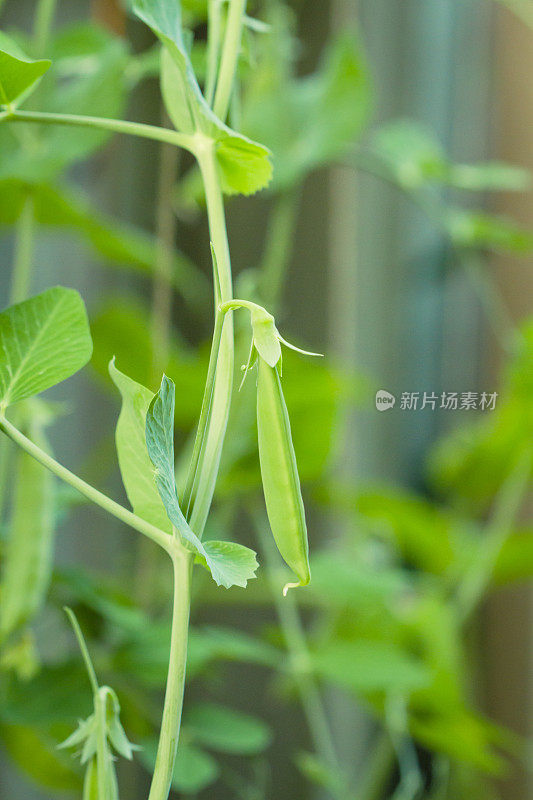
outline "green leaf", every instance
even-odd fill
[[[446,183],[457,188],[473,191],[491,191],[495,190],[506,191],[522,191],[527,189],[531,182],[531,176],[527,170],[501,162],[494,161],[475,164],[454,164],[450,165]]]
[[[377,130],[371,146],[372,151],[387,165],[398,184],[404,188],[413,189],[419,188],[429,181],[443,179],[447,172],[448,164],[443,149],[431,131],[424,126],[409,119],[399,119],[387,123]]]
[[[53,555],[54,511],[54,481],[52,475],[27,454],[19,450],[17,454],[15,490],[2,573],[0,613],[0,642],[18,627],[28,622],[42,607],[51,578]],[[38,446],[49,450],[39,418],[36,413],[30,424],[29,435]]]
[[[91,366],[103,380],[103,386],[109,390],[109,374],[108,367],[111,356],[116,355],[116,361],[125,372],[145,387],[152,380],[153,356],[150,340],[150,322],[146,306],[122,296],[109,299],[101,310],[91,321],[91,327],[94,344],[94,353]],[[175,409],[175,423],[181,428],[188,430],[197,422],[198,411],[201,405],[207,368],[208,351],[194,351],[181,341],[175,333],[172,338],[168,364],[164,366],[166,372],[175,376],[176,389],[179,399]]]
[[[155,468],[155,482],[169,519],[181,538],[183,543],[196,554],[198,561],[209,569],[216,584],[229,588],[234,585],[245,587],[248,579],[253,578],[257,564],[254,552],[239,544],[224,542],[207,542],[203,544],[190,527],[180,508],[176,489],[174,467],[174,421],[175,387],[171,380],[163,376],[161,388],[151,401],[146,418],[146,443],[150,459]]]
[[[39,393],[71,376],[85,365],[91,357],[92,345],[85,306],[79,294],[74,290],[61,287],[55,287],[19,304],[14,305],[0,314],[0,409],[4,409],[10,405]]]
[[[196,561],[210,570],[217,584],[230,588],[232,586],[246,587],[247,581],[253,579],[258,566],[255,552],[247,547],[233,542],[221,541],[208,541],[203,543],[204,555],[200,553],[196,556]]]
[[[51,60],[33,60],[26,57],[15,43],[4,33],[0,31],[0,105],[10,105],[16,100],[29,93],[28,90],[33,87],[51,65]]]
[[[361,640],[357,641],[335,641],[325,645],[312,654],[312,664],[317,674],[323,678],[357,693],[400,691],[411,691],[427,684],[429,677],[428,669],[420,661],[394,645],[380,641]]]
[[[267,148],[232,130],[216,117],[204,98],[198,85],[183,37],[180,4],[178,0],[136,0],[134,10],[138,17],[146,23],[166,46],[162,55],[162,91],[168,113],[177,129],[187,134],[202,134],[214,142],[223,190],[229,194],[234,193],[251,194],[264,188],[270,181],[272,169]]]
[[[53,792],[74,792],[78,797],[81,793],[81,779],[74,767],[72,758],[57,751],[56,746],[57,742],[49,735],[35,728],[21,725],[3,724],[0,728],[0,739],[5,751],[21,771],[40,787]]]
[[[242,129],[253,138],[259,138],[272,150],[274,163],[273,189],[287,189],[299,183],[312,170],[341,158],[360,135],[370,110],[371,92],[369,74],[357,35],[352,31],[346,31],[328,43],[318,69],[313,73],[302,78],[296,77],[292,61],[295,47],[291,37],[289,12],[279,4],[270,11],[268,20],[272,27],[272,33],[260,39],[257,63],[250,72],[243,88],[242,113]]]
[[[203,703],[194,706],[187,715],[185,723],[187,731],[194,741],[212,750],[238,755],[255,755],[265,750],[271,742],[271,734],[268,727],[263,721],[249,715],[211,703]]]
[[[16,223],[27,199],[32,198],[35,221],[43,225],[73,228],[106,260],[121,268],[131,269],[148,274],[156,273],[157,257],[156,239],[143,230],[111,217],[98,211],[83,194],[73,187],[62,184],[35,183],[17,178],[0,179],[0,224],[10,226]],[[201,273],[184,254],[176,253],[173,258],[172,277],[175,286],[189,303],[196,305],[205,299],[206,282]]]
[[[135,514],[163,530],[170,532],[169,520],[154,480],[153,467],[148,454],[145,435],[147,412],[154,395],[147,389],[118,370],[113,359],[109,364],[109,374],[122,396],[122,407],[117,424],[115,438],[118,457],[122,478],[127,495]]]
[[[217,778],[219,774],[219,766],[212,756],[185,741],[180,741],[172,780],[172,787],[178,792],[188,794],[196,794],[211,785]],[[143,742],[143,748],[140,754],[140,759],[149,771],[153,772],[155,764],[157,748],[157,742],[154,738]]]
[[[493,215],[480,212],[473,212],[461,209],[451,209],[447,218],[447,226],[452,239],[456,245],[461,247],[489,249],[497,252],[528,253],[533,249],[533,233],[519,226],[511,220]]]

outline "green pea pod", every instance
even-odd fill
[[[258,363],[257,413],[259,455],[264,494],[271,529],[280,554],[299,579],[298,583],[286,584],[284,595],[289,588],[307,585],[310,580],[306,520],[288,414],[277,367],[271,367],[259,356]]]

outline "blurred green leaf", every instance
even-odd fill
[[[406,692],[427,684],[430,677],[428,670],[422,662],[396,646],[382,641],[332,641],[325,644],[317,651],[312,653],[311,660],[314,671],[322,678],[359,694],[364,693],[397,691]]]
[[[257,60],[245,82],[242,105],[242,126],[247,134],[264,142],[273,151],[274,167],[273,189],[285,189],[301,181],[309,172],[342,156],[355,141],[368,117],[371,95],[369,75],[356,32],[345,31],[327,45],[321,62],[315,73],[302,78],[295,78],[292,64],[294,44],[291,36],[289,11],[277,5],[269,13],[267,20],[271,27],[270,33],[259,40]]]
[[[495,161],[475,164],[450,164],[446,182],[450,185],[460,189],[476,191],[523,191],[529,187],[531,180],[529,172],[521,168]]]
[[[530,580],[533,576],[533,529],[524,529],[514,534],[504,542],[494,568],[493,581],[496,585],[505,585],[513,582]]]
[[[414,120],[406,119],[397,119],[382,125],[374,134],[369,147],[370,153],[378,158],[387,168],[391,176],[399,186],[409,191],[419,189],[429,184],[447,185],[459,189],[475,191],[506,190],[525,190],[530,182],[530,176],[526,170],[500,162],[483,162],[475,164],[454,164],[449,159],[432,131]]]
[[[92,344],[84,302],[75,290],[59,287],[55,287],[7,309],[0,314],[0,344],[3,355],[0,361],[0,407],[4,409],[19,401],[37,394],[61,382],[82,368],[89,361],[92,351]]]
[[[446,220],[449,233],[455,245],[461,247],[484,248],[498,252],[527,253],[533,249],[533,233],[519,226],[510,220],[477,211],[473,212],[461,209],[451,209]]]
[[[108,367],[109,361],[114,355],[124,371],[142,385],[149,386],[152,381],[152,348],[150,342],[150,326],[146,309],[139,304],[122,296],[108,304],[92,319],[91,326],[94,343],[94,355],[91,364],[103,381],[104,386],[110,387]],[[175,408],[176,424],[180,427],[188,429],[194,425],[197,419],[202,400],[205,377],[207,372],[207,355],[204,351],[194,352],[186,345],[178,342],[178,337],[173,336],[169,361],[165,369],[166,374],[171,375],[177,388],[178,401]]]
[[[213,750],[238,755],[253,755],[261,752],[267,748],[271,740],[271,734],[266,724],[257,718],[213,703],[202,703],[192,707],[185,717],[185,724],[188,735],[192,737],[194,742]]]
[[[172,780],[172,787],[175,791],[187,794],[196,794],[215,782],[219,774],[219,768],[214,758],[201,749],[185,741],[180,741],[177,752],[176,763]],[[155,765],[157,742],[154,738],[143,742],[143,748],[140,753],[140,760],[151,773]]]
[[[375,525],[373,530],[387,537],[391,535],[404,559],[425,571],[441,575],[447,572],[464,549],[463,538],[466,532],[466,522],[461,522],[454,515],[415,495],[384,487],[382,491],[367,491],[359,494],[354,500],[354,510]]]
[[[28,91],[42,76],[51,66],[51,60],[34,60],[27,58],[15,42],[4,33],[0,31],[0,105],[7,106],[28,95]]]
[[[58,752],[56,748],[57,742],[48,735],[37,730],[23,725],[3,724],[0,728],[0,737],[6,752],[23,774],[27,776],[40,787],[56,792],[73,792],[80,796],[82,788],[81,778],[75,768],[71,758]]]
[[[28,198],[32,199],[35,221],[42,225],[72,228],[80,233],[101,256],[120,267],[153,275],[157,266],[157,246],[154,238],[144,231],[114,219],[96,210],[80,192],[64,184],[56,185],[8,178],[0,181],[0,225],[12,226],[16,223]],[[184,255],[176,253],[173,260],[173,283],[188,301],[195,305],[206,296],[205,278]]]

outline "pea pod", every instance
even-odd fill
[[[295,454],[291,434],[290,424],[277,366],[272,367],[259,356],[258,364],[257,413],[259,456],[265,501],[271,529],[280,554],[299,579],[297,583],[286,584],[284,595],[289,588],[309,584],[310,575],[306,521]]]

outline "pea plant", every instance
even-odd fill
[[[121,372],[112,360],[109,372],[122,397],[122,410],[117,424],[116,443],[122,477],[133,511],[126,509],[63,467],[5,415],[10,407],[30,399],[80,370],[91,357],[92,345],[84,304],[76,291],[57,286],[7,309],[0,318],[2,348],[1,377],[1,429],[10,439],[44,467],[100,507],[152,541],[170,556],[174,573],[174,594],[169,667],[159,742],[149,798],[168,798],[177,751],[184,691],[192,570],[196,562],[209,570],[217,586],[245,586],[257,569],[255,553],[243,545],[225,541],[202,541],[215,486],[232,398],[234,347],[231,311],[242,306],[250,310],[252,325],[252,342],[247,370],[258,364],[257,407],[260,461],[269,518],[278,549],[299,580],[284,587],[305,586],[310,580],[306,523],[287,410],[280,383],[281,339],[271,314],[253,302],[233,300],[231,267],[224,212],[223,192],[250,194],[264,188],[271,176],[269,150],[225,125],[235,75],[244,20],[245,2],[231,2],[223,42],[213,41],[217,31],[210,29],[211,71],[205,83],[214,87],[211,105],[200,90],[185,44],[179,4],[173,0],[140,0],[133,9],[161,40],[161,83],[165,106],[176,130],[96,117],[20,110],[19,106],[51,64],[47,60],[28,60],[15,45],[2,38],[1,123],[33,122],[55,125],[76,125],[162,140],[191,153],[198,163],[204,187],[212,246],[215,295],[215,325],[205,390],[184,493],[178,499],[175,475],[174,430],[175,386],[165,374],[156,395]],[[99,687],[77,627],[89,669],[94,696],[94,713],[65,744],[74,746],[83,743],[82,760],[87,765],[83,797],[118,797],[109,742],[122,754],[132,756],[118,719],[118,701],[110,687]],[[17,595],[18,561],[25,558],[23,540],[12,545],[22,550],[19,559],[13,557],[11,575],[7,573],[2,606],[2,635],[6,638],[32,601]]]
[[[370,130],[371,81],[357,34],[351,30],[332,35],[314,72],[300,77],[293,14],[283,2],[136,0],[128,22],[155,44],[138,53],[95,21],[54,28],[54,0],[38,0],[32,34],[0,34],[0,224],[16,231],[9,307],[0,314],[0,511],[2,515],[0,609],[0,739],[10,759],[47,792],[117,798],[116,754],[140,763],[150,774],[149,798],[167,798],[170,788],[188,796],[212,790],[218,778],[241,800],[269,796],[268,771],[262,759],[271,737],[263,720],[203,699],[216,683],[211,671],[226,661],[268,671],[275,691],[300,703],[289,755],[303,779],[334,800],[373,800],[394,791],[397,798],[489,797],[485,776],[498,771],[509,739],[474,707],[464,652],[465,630],[484,596],[499,585],[522,579],[532,571],[530,549],[517,521],[530,478],[530,450],[512,420],[530,417],[531,328],[515,330],[483,267],[484,250],[528,251],[533,239],[512,222],[464,206],[457,194],[526,187],[527,174],[506,164],[453,164],[431,132],[408,120],[391,120]],[[328,164],[340,164],[385,180],[422,209],[451,245],[450,267],[464,269],[512,361],[501,405],[488,423],[441,444],[431,458],[431,498],[391,488],[344,485],[329,470],[339,410],[362,389],[353,376],[287,342],[277,329],[303,183],[310,173]],[[54,458],[48,432],[65,407],[41,394],[89,364],[99,387],[121,406],[113,438],[130,510],[100,490],[112,461],[95,448],[96,478],[84,480]],[[161,147],[155,237],[102,211],[75,186],[72,172],[115,134]],[[74,289],[54,286],[31,298],[36,232],[65,229],[96,251],[101,266],[120,268],[129,288],[148,283],[151,309],[126,292],[91,307],[90,327],[84,303]],[[122,579],[54,562],[54,537],[60,521],[70,534],[81,502],[141,534]],[[271,206],[260,260],[233,278],[225,214],[243,207],[232,196],[260,194]],[[354,770],[321,691],[333,686],[352,714],[370,716],[375,731],[364,767]],[[36,630],[48,614],[65,606],[83,659],[58,644],[58,657],[42,656]],[[205,238],[214,299],[206,276],[176,244],[176,219],[196,222],[207,211],[209,233]],[[160,80],[164,124],[124,121],[126,102],[146,78]],[[320,511],[342,517],[343,537],[328,523],[327,546],[309,552],[300,478]],[[178,295],[185,320],[206,318],[212,336],[206,348],[191,349],[171,314]],[[212,609],[246,621],[246,629],[199,624],[194,614]],[[277,624],[257,634],[254,613],[273,609]],[[117,763],[122,797],[138,765]],[[247,759],[253,776],[225,764],[227,754]],[[432,769],[423,774],[416,748],[431,752]],[[252,582],[258,566],[250,535],[255,535],[265,568]],[[83,778],[70,754],[80,755]],[[244,361],[242,381],[233,375]]]

